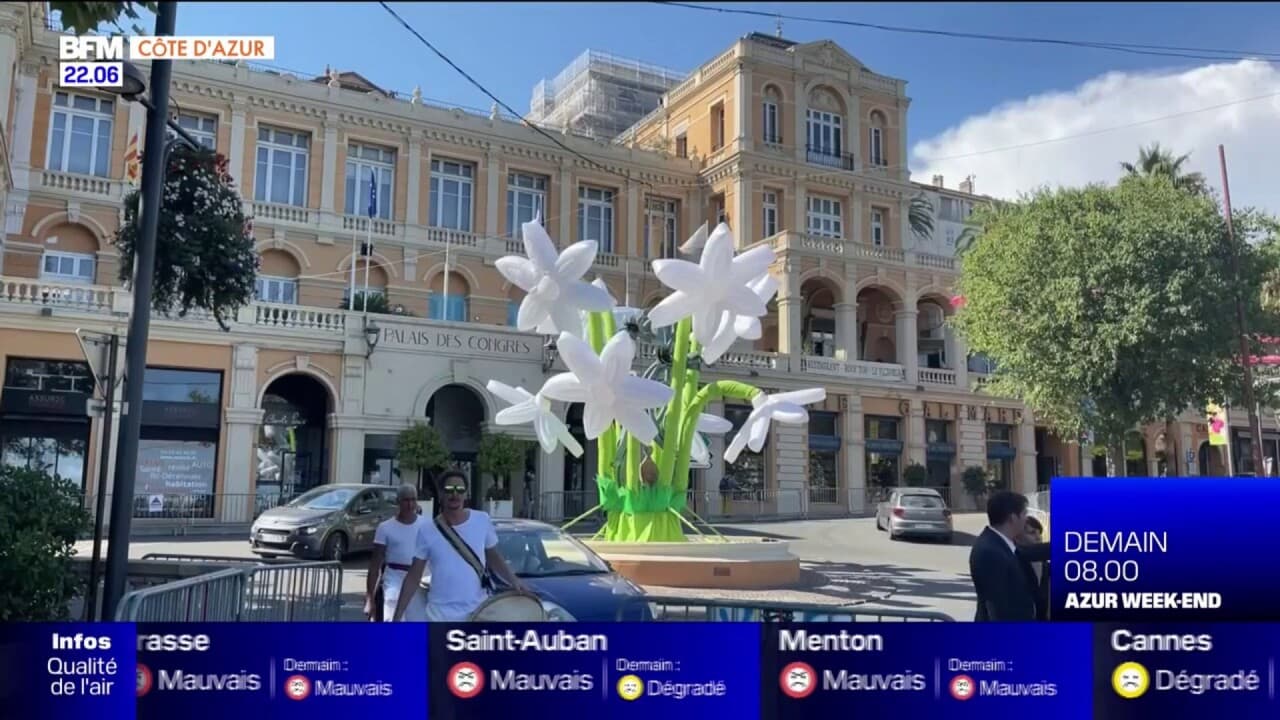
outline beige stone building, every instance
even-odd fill
[[[557,131],[555,143],[515,121],[384,92],[355,72],[308,78],[212,62],[175,64],[173,94],[178,122],[229,159],[254,225],[261,261],[257,301],[242,311],[226,333],[207,317],[155,317],[149,346],[137,501],[139,518],[182,513],[242,522],[272,497],[328,482],[398,483],[394,435],[414,421],[429,419],[440,427],[460,463],[474,459],[477,438],[502,406],[483,389],[489,378],[534,389],[559,366],[540,338],[511,327],[520,295],[493,268],[497,257],[519,251],[518,226],[538,213],[561,246],[586,238],[600,242],[595,270],[621,302],[649,308],[664,294],[648,263],[668,255],[703,222],[728,221],[742,247],[771,243],[781,287],[760,342],[733,350],[708,373],[780,390],[825,385],[829,398],[805,427],[776,426],[764,450],[727,467],[718,456],[694,480],[700,502],[721,508],[720,489],[733,488],[731,512],[864,512],[875,485],[900,483],[908,463],[926,466],[929,485],[958,489],[963,467],[982,464],[1010,487],[1031,492],[1053,475],[1077,472],[1077,452],[1038,429],[1023,407],[981,393],[982,368],[944,323],[957,270],[953,243],[914,236],[907,219],[910,200],[922,192],[962,221],[975,196],[912,183],[906,164],[908,104],[904,81],[875,73],[832,42],[796,44],[763,35],[736,41],[666,94],[660,107],[610,144]],[[107,446],[77,331],[124,334],[131,299],[121,284],[113,238],[121,218],[126,145],[143,131],[144,110],[107,94],[58,87],[56,33],[46,28],[40,3],[0,4],[0,70],[4,227],[0,250],[0,434],[5,462],[56,468],[91,496],[111,481],[98,478],[99,447]],[[557,518],[592,505],[594,460],[530,452],[528,471],[512,491],[521,511]],[[342,311],[353,264],[362,287],[366,260],[352,246],[372,234],[367,282],[395,312],[368,316]],[[1192,418],[1174,441],[1178,448],[1197,446],[1204,436]],[[380,185],[371,232],[364,214],[370,176]],[[580,433],[581,408],[558,408]],[[730,406],[717,410],[740,423],[748,408]]]

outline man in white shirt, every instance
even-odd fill
[[[413,562],[421,527],[430,521],[421,516],[417,502],[417,491],[413,485],[405,484],[400,486],[397,492],[398,515],[380,523],[375,532],[374,547],[369,564],[365,606],[365,616],[372,618],[375,612],[376,590],[380,576],[383,592],[382,621],[390,622],[395,614],[402,592],[409,589],[404,621],[421,622],[426,621],[426,594],[416,581],[410,585],[404,582]]]
[[[419,585],[426,564],[430,563],[432,573],[425,614],[429,622],[464,622],[488,597],[489,591],[476,568],[449,541],[433,521],[427,521],[420,526],[412,563],[404,582]],[[450,470],[437,479],[437,497],[441,499],[442,517],[477,559],[481,570],[487,573],[490,569],[514,590],[527,592],[525,586],[510,569],[498,550],[496,530],[488,514],[466,507],[468,489],[465,474]],[[395,610],[395,620],[406,618],[411,598],[402,595]]]

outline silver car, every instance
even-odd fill
[[[397,513],[396,488],[355,484],[330,484],[316,487],[286,504],[264,512],[251,526],[249,540],[252,552],[262,556],[289,554],[300,557],[340,560],[349,553],[371,550],[377,526]]]
[[[952,514],[941,495],[935,490],[927,488],[900,488],[894,490],[888,499],[878,505],[876,516],[877,530],[887,530],[891,540],[909,536],[939,539],[950,543],[953,535]]]

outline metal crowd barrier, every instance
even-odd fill
[[[130,592],[123,596],[117,609],[116,620],[128,622],[225,622],[238,620],[243,600],[246,580],[244,571],[235,569],[227,569]]]
[[[649,603],[655,621],[662,622],[927,622],[955,622],[954,618],[942,612],[858,606],[729,599],[695,598],[650,595],[643,598]],[[620,609],[617,620],[623,620]]]
[[[168,554],[148,554],[144,560],[206,563],[231,566],[198,576],[129,592],[122,599],[115,620],[131,622],[177,622],[192,621],[237,622],[298,621],[335,622],[341,618],[342,565],[335,561],[303,563],[292,562],[270,563],[238,558]]]

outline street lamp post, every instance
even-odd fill
[[[128,568],[128,556],[140,430],[158,226],[164,180],[167,113],[172,66],[172,60],[152,60],[150,81],[151,99],[147,114],[141,185],[141,205],[140,232],[135,254],[133,286],[133,305],[127,337],[124,410],[120,425],[112,502],[108,557],[104,580],[103,619],[113,619],[119,602],[125,591]],[[172,36],[176,26],[176,2],[158,3],[155,36]],[[135,97],[137,87],[126,87]]]

